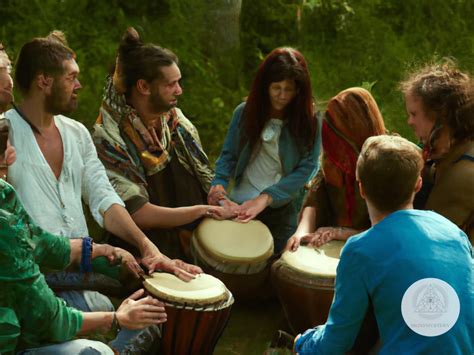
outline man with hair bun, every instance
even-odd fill
[[[472,247],[465,233],[449,220],[434,212],[413,210],[413,200],[422,183],[420,175],[423,163],[418,147],[401,137],[382,135],[368,138],[364,144],[358,159],[356,172],[361,196],[366,200],[372,227],[366,231],[350,238],[343,248],[337,270],[335,295],[326,324],[307,331],[295,339],[295,351],[299,354],[344,354],[352,348],[370,303],[372,304],[380,336],[380,354],[426,354],[430,353],[449,354],[473,354],[474,342],[472,335],[474,324],[474,286],[473,277],[474,263]]]
[[[450,61],[440,64],[430,64],[410,74],[407,79],[400,84],[401,89],[405,96],[409,124],[424,146],[424,158],[426,162],[426,168],[423,177],[425,187],[417,197],[415,207],[436,211],[452,221],[465,231],[474,244],[474,91],[473,80],[468,73],[463,73]]]
[[[134,220],[163,251],[176,257],[183,255],[177,235],[177,230],[163,230],[180,226],[186,231],[193,227],[190,223],[201,217],[208,216],[221,219],[226,217],[223,207],[206,205],[206,196],[214,175],[206,155],[202,148],[197,130],[177,107],[178,97],[182,94],[181,75],[176,55],[169,50],[151,43],[144,43],[135,29],[129,28],[125,32],[119,45],[114,76],[107,77],[103,101],[95,127],[94,139],[99,156],[106,168],[109,179]]]

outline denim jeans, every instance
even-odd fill
[[[142,330],[132,330],[124,328],[118,333],[116,338],[108,344],[121,354],[147,354],[150,348],[159,340],[161,331],[160,327],[156,326],[151,326]],[[61,298],[66,301],[67,305],[85,312],[114,312],[114,307],[109,298],[99,292],[86,290],[74,289],[75,290],[62,291],[55,293]],[[84,276],[78,273],[70,272],[49,273],[46,277],[48,284],[54,288],[60,285],[68,285],[72,288],[80,288],[84,283]],[[87,346],[82,354],[102,354],[102,352],[88,352]],[[48,346],[42,348],[34,349],[36,351],[53,346],[62,346],[72,342],[66,343]],[[66,347],[68,350],[70,346],[82,346],[82,343],[69,345]],[[90,283],[94,281],[89,277],[86,283]],[[76,354],[76,352],[70,352],[67,354]],[[105,344],[98,342],[107,348]],[[39,353],[40,354],[46,354],[49,352]],[[97,351],[93,349],[90,351]]]

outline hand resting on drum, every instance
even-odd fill
[[[147,268],[149,270],[149,274],[151,274],[156,270],[160,270],[171,273],[179,278],[184,281],[189,281],[195,278],[196,275],[202,273],[202,269],[198,266],[189,264],[181,260],[177,259],[171,259],[160,253],[145,257],[141,261]]]
[[[158,300],[148,296],[148,297],[141,298],[144,294],[144,290],[140,289],[123,301],[116,312],[83,312],[83,321],[79,334],[85,334],[94,331],[108,331],[115,325],[125,328],[135,330],[145,328],[154,324],[160,324],[166,322],[167,317],[164,304]]]
[[[221,185],[215,185],[210,188],[207,199],[209,205],[213,205],[217,206],[221,200],[226,199],[227,192],[226,192],[225,188]]]
[[[294,234],[288,241],[285,250],[296,251],[300,245],[305,245],[317,248],[328,242],[332,240],[347,240],[351,236],[361,232],[355,229],[343,227],[319,227],[315,232],[309,233],[299,234]]]
[[[167,317],[163,303],[153,297],[149,296],[141,298],[144,294],[144,290],[140,289],[124,300],[116,312],[116,316],[120,326],[129,329],[142,329],[153,324],[158,324],[166,322]]]
[[[205,214],[206,217],[210,217],[217,220],[223,220],[230,219],[234,218],[237,214],[235,206],[239,206],[238,205],[229,200],[225,199],[220,201],[222,201],[220,206],[207,206],[207,210]]]
[[[246,223],[253,219],[268,206],[272,203],[272,199],[270,195],[266,194],[261,194],[253,199],[246,201],[239,206],[237,210],[238,214],[235,220],[239,222]]]

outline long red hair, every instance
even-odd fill
[[[269,96],[269,87],[271,83],[286,80],[295,80],[297,94],[285,109],[284,118],[287,122],[290,132],[302,151],[310,151],[314,144],[318,126],[313,110],[312,89],[306,61],[302,54],[293,48],[281,47],[273,50],[261,63],[255,77],[243,112],[242,123],[243,131],[241,144],[249,143],[252,149],[259,140],[264,126],[270,119],[271,102]]]

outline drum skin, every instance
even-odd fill
[[[237,301],[252,301],[260,299],[268,299],[272,294],[270,276],[270,268],[273,252],[273,240],[267,227],[259,221],[251,221],[245,224],[229,221],[218,221],[210,219],[204,219],[195,231],[191,243],[191,252],[194,258],[194,263],[200,266],[205,273],[212,275],[221,280],[232,293]]]

